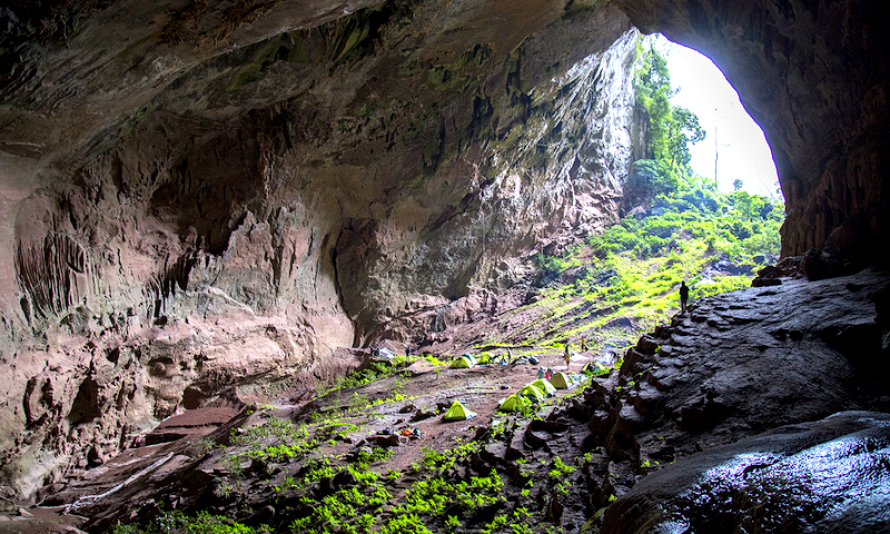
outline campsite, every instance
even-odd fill
[[[396,349],[382,357],[364,354],[362,364],[334,383],[318,383],[316,390],[273,399],[268,397],[240,407],[241,415],[205,436],[176,434],[177,417],[170,419],[155,433],[173,441],[141,448],[142,453],[115,459],[105,465],[111,471],[138,468],[176,450],[196,458],[194,472],[212,473],[213,483],[201,493],[188,486],[188,476],[175,480],[181,507],[213,495],[208,517],[231,506],[258,510],[287,507],[290,525],[278,525],[296,532],[381,532],[480,531],[509,524],[523,529],[546,518],[554,532],[579,528],[611,495],[602,494],[597,504],[570,488],[583,480],[582,467],[598,463],[596,451],[574,458],[589,431],[582,419],[571,419],[573,401],[590,383],[593,373],[581,374],[584,367],[606,376],[612,369],[593,365],[598,354],[575,354],[567,372],[562,352],[554,349],[492,349],[480,365],[478,353],[442,361],[432,356],[405,356]],[[157,517],[184,524],[195,519],[164,508],[167,503],[150,503],[149,508],[134,508],[133,517]],[[70,490],[90,494],[101,490],[103,482],[101,475]],[[455,360],[470,361],[470,367],[451,367]],[[557,380],[559,387],[538,376],[546,373]],[[404,521],[418,523],[406,531]],[[127,502],[140,502],[135,494]]]

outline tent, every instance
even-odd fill
[[[552,396],[556,395],[557,389],[551,383],[546,381],[542,379],[539,379],[534,381],[530,384],[538,389],[546,396]]]
[[[450,368],[454,369],[463,368],[469,368],[474,367],[475,359],[466,357],[468,355],[464,355],[455,359],[451,364]]]
[[[575,385],[575,382],[572,377],[562,372],[560,372],[553,375],[550,380],[550,384],[557,389],[566,389],[571,387]]]
[[[609,370],[599,362],[589,362],[583,367],[581,371],[583,374],[594,375],[598,375],[603,374]]]
[[[545,399],[545,395],[536,387],[531,385],[527,385],[521,389],[518,394],[523,396],[533,403],[541,402]]]
[[[459,401],[455,401],[443,417],[443,421],[456,421],[468,419],[476,416],[477,414],[464,407]]]
[[[479,365],[483,365],[493,363],[493,356],[488,352],[484,352],[479,355],[478,359],[478,363]]]
[[[513,412],[531,404],[531,402],[523,396],[518,394],[513,394],[506,398],[501,404],[498,409],[499,411],[508,412]]]

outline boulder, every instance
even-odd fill
[[[821,420],[781,427],[761,435],[732,444],[714,448],[681,460],[646,478],[606,510],[601,534],[642,534],[646,532],[721,532],[746,531],[795,533],[816,532],[840,532],[856,534],[890,533],[890,468],[885,459],[890,443],[890,415],[876,412],[843,412]]]

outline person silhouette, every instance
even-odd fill
[[[681,308],[680,314],[686,314],[687,303],[689,295],[689,287],[685,284],[685,280],[681,282],[681,285],[679,289]]]

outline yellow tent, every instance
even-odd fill
[[[461,368],[469,368],[473,367],[474,363],[472,359],[466,356],[462,356],[455,359],[451,364],[450,368],[454,369]]]
[[[518,394],[513,394],[506,398],[501,404],[498,409],[499,411],[508,412],[513,412],[531,404],[531,402],[523,396]]]
[[[575,383],[573,379],[569,376],[562,372],[560,372],[553,375],[550,380],[550,384],[557,389],[566,389],[572,387]]]
[[[536,387],[531,385],[527,385],[521,389],[518,394],[523,396],[533,403],[541,402],[545,399],[545,395]]]
[[[542,379],[538,379],[529,384],[540,390],[546,396],[552,396],[556,395],[557,391],[555,387],[551,383],[546,381]]]
[[[459,401],[455,401],[443,417],[443,421],[455,421],[468,419],[476,416],[477,414],[464,407]]]

